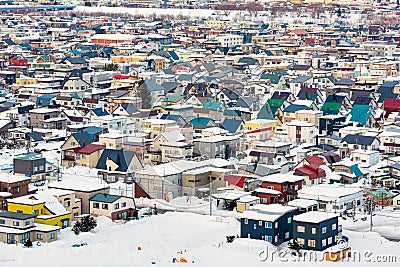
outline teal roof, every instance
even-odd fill
[[[351,117],[350,121],[355,122],[357,122],[363,125],[367,125],[366,124],[371,115],[369,111],[371,106],[367,105],[355,104],[357,105],[354,105],[350,113]]]
[[[192,125],[200,125],[207,126],[208,124],[212,119],[205,117],[196,117],[192,119],[189,123]]]
[[[278,84],[279,81],[281,77],[282,76],[277,73],[265,73],[260,76],[261,79],[270,80],[271,82],[271,84]]]
[[[112,203],[121,198],[121,196],[98,193],[89,199],[91,201],[101,202],[106,203]]]
[[[264,119],[273,120],[274,118],[274,113],[272,113],[272,111],[268,103],[265,103],[261,108],[257,115],[257,119]]]
[[[363,175],[359,168],[357,164],[353,165],[348,168],[353,172],[356,177],[361,177]]]
[[[203,108],[213,110],[218,110],[218,109],[221,105],[223,103],[219,102],[214,102],[208,101],[203,104]]]
[[[379,189],[374,191],[368,192],[370,194],[378,198],[379,199],[385,199],[390,198],[394,196],[395,195],[390,192],[382,188]]]

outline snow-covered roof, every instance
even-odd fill
[[[295,199],[293,200],[288,202],[287,205],[290,206],[300,208],[308,208],[310,207],[318,204],[318,202],[314,200],[300,199]]]
[[[295,175],[287,174],[272,174],[267,176],[265,176],[258,179],[263,182],[283,183],[290,182],[298,182],[304,180],[304,177]]]
[[[282,193],[280,191],[272,189],[264,188],[260,188],[262,187],[255,189],[255,192],[260,193],[268,194],[277,195],[281,195]]]
[[[299,198],[317,200],[317,199],[330,201],[331,200],[337,198],[353,195],[362,195],[363,191],[363,189],[359,188],[354,188],[342,186],[332,185],[317,185],[315,186],[302,188],[302,189],[298,191]]]
[[[257,220],[272,222],[276,221],[278,219],[283,215],[287,213],[288,212],[293,211],[297,208],[286,206],[285,206],[278,204],[272,204],[268,205],[262,204],[258,204],[256,205],[250,208],[250,209],[243,212],[239,217],[242,218]]]
[[[96,191],[104,189],[109,189],[110,187],[109,185],[105,184],[90,182],[79,181],[73,180],[63,180],[65,181],[58,182],[54,182],[48,185],[49,188],[54,188],[67,190],[78,191],[89,192]]]
[[[324,212],[318,211],[311,211],[295,216],[294,216],[293,220],[299,222],[304,222],[315,223],[317,224],[322,222],[333,218],[338,217],[338,215],[333,213]]]

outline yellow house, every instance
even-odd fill
[[[267,140],[272,137],[276,135],[277,128],[278,124],[278,120],[257,119],[253,119],[255,120],[246,121],[244,126],[246,138],[246,140],[250,142],[258,140]]]
[[[21,78],[17,78],[16,80],[16,84],[22,86],[26,85],[37,84],[37,80],[36,78],[28,77],[25,77]]]
[[[72,217],[71,212],[67,211],[65,207],[53,196],[47,192],[40,192],[38,193],[24,196],[11,199],[8,202],[8,211],[32,215],[35,215],[34,222],[49,225],[65,228],[70,226]]]

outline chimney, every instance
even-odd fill
[[[257,159],[254,163],[254,167],[253,171],[256,171],[258,165],[258,161]]]

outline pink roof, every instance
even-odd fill
[[[297,35],[308,35],[309,33],[307,31],[303,30],[293,30],[292,32],[296,34]]]

